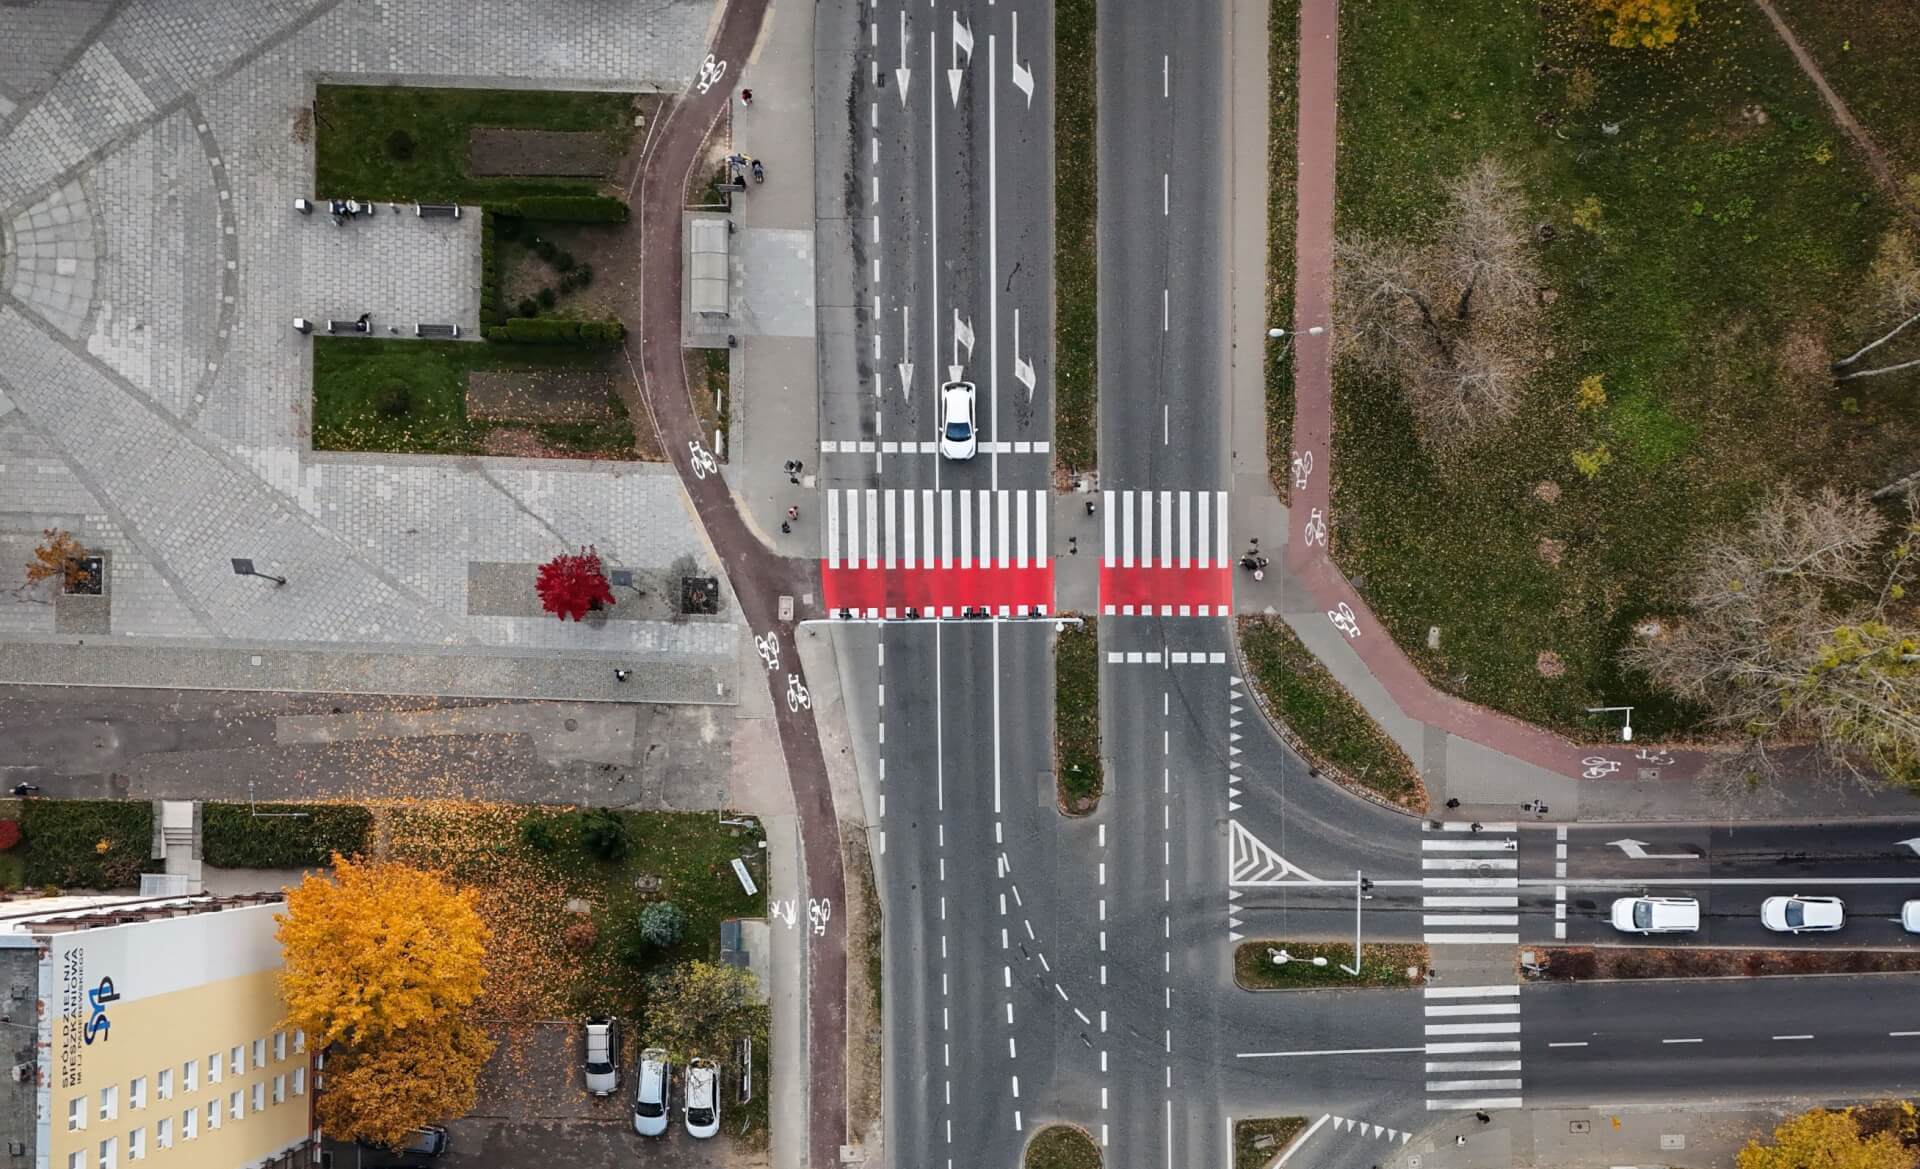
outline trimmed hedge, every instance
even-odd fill
[[[602,223],[625,223],[631,215],[628,205],[619,199],[601,195],[530,195],[518,199],[488,203],[487,208],[499,214],[516,216],[523,219],[562,222]]]
[[[481,213],[481,258],[480,319],[483,324],[496,324],[505,318],[500,307],[501,278],[496,249],[496,214],[483,209]]]
[[[509,319],[498,325],[488,325],[483,328],[483,336],[490,341],[611,348],[619,345],[624,339],[624,326],[618,319],[592,320],[518,317]]]
[[[306,813],[302,816],[255,817],[247,804],[208,803],[202,807],[203,858],[208,865],[232,868],[305,868],[329,865],[334,851],[350,857],[364,853],[372,822],[372,812],[364,806],[348,804],[259,804],[263,813]]]
[[[160,871],[164,865],[151,859],[153,825],[151,803],[141,801],[35,800],[26,801],[20,820],[25,838],[25,884],[30,887],[47,885],[105,890],[137,887],[141,872]]]

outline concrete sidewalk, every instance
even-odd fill
[[[1522,1169],[1597,1169],[1633,1165],[1730,1166],[1749,1139],[1763,1138],[1793,1112],[1767,1109],[1718,1110],[1656,1109],[1541,1109],[1496,1114],[1491,1124],[1479,1124],[1469,1112],[1443,1127],[1431,1129],[1378,1161],[1383,1166],[1428,1169],[1483,1169],[1494,1166]],[[1326,1136],[1327,1124],[1318,1139],[1359,1139],[1353,1134]]]

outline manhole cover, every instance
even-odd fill
[[[1569,1122],[1569,1131],[1573,1134],[1586,1134],[1590,1133],[1591,1127],[1591,1122],[1586,1120],[1574,1120]]]

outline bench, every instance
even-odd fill
[[[423,218],[446,218],[459,219],[462,215],[461,208],[456,204],[416,204],[416,216]]]
[[[414,336],[421,338],[458,338],[462,335],[460,327],[456,324],[437,324],[415,323]]]
[[[372,332],[370,325],[363,326],[356,320],[338,320],[328,319],[325,331],[330,335],[343,333],[350,334],[360,333],[364,334]]]

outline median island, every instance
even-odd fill
[[[1265,990],[1406,987],[1420,984],[1428,967],[1429,953],[1425,944],[1363,944],[1359,975],[1351,973],[1354,951],[1350,942],[1305,942],[1267,939],[1242,942],[1235,950],[1235,981],[1243,990]]]

